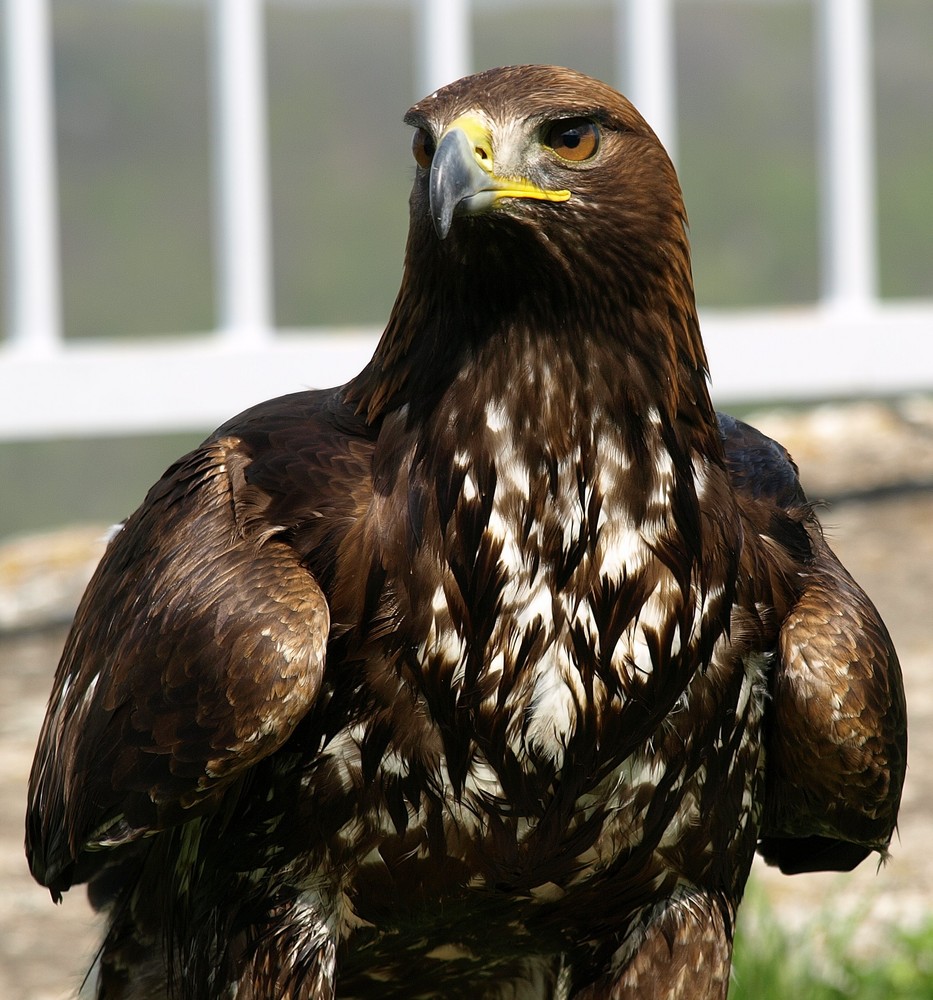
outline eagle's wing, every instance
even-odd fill
[[[765,859],[787,873],[817,870],[850,870],[872,851],[885,852],[894,830],[906,767],[906,708],[900,668],[890,635],[873,604],[824,542],[818,541],[804,590],[780,629],[779,665],[774,676],[765,824],[759,848]]]
[[[906,767],[906,709],[900,668],[890,636],[876,608],[827,545],[798,480],[796,467],[783,447],[742,422],[721,415],[720,421],[731,477],[747,519],[784,569],[770,584],[788,592],[787,607],[779,625],[777,659],[771,675],[771,699],[766,737],[766,801],[759,849],[766,860],[786,873],[821,870],[850,870],[872,851],[885,852],[894,830]],[[796,524],[798,544],[777,551],[776,536],[789,537]]]
[[[283,536],[284,528],[263,517],[261,492],[247,481],[248,455],[238,436],[219,434],[172,466],[110,543],[80,605],[59,666],[30,779],[26,848],[33,874],[56,895],[95,870],[100,849],[120,845],[205,812],[240,774],[283,744],[313,702],[321,681],[329,624],[328,606],[320,587]]]

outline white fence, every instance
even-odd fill
[[[339,384],[365,364],[380,331],[335,329],[278,330],[272,312],[264,78],[264,14],[262,0],[211,0],[212,52],[215,104],[219,326],[216,330],[170,342],[66,342],[61,332],[49,0],[6,0],[4,34],[7,109],[8,269],[8,337],[0,347],[0,439],[191,429],[211,426],[255,400],[300,388],[305,380],[318,385]],[[818,306],[766,311],[705,312],[702,319],[719,401],[893,393],[933,389],[933,300],[886,304],[877,297],[871,0],[812,0],[818,10],[821,128],[822,294]],[[623,87],[673,152],[676,148],[673,0],[614,0],[619,63],[627,67]],[[413,0],[420,95],[471,70],[470,0]]]

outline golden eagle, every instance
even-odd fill
[[[112,540],[79,608],[59,666],[30,781],[26,847],[34,876],[56,896],[81,881],[109,918],[95,973],[101,1000],[365,998],[626,998],[726,996],[735,914],[756,848],[786,871],[851,868],[874,850],[884,855],[895,825],[906,758],[905,708],[897,659],[879,614],[829,550],[788,453],[753,428],[713,411],[693,292],[684,207],[673,167],[654,134],[628,101],[606,85],[565,69],[527,65],[484,72],[441,89],[409,110],[416,164],[403,283],[373,360],[345,386],[269,400],[232,419],[170,468]]]

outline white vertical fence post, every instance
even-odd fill
[[[870,0],[817,0],[817,50],[820,111],[822,244],[822,298],[828,306],[859,310],[875,300],[877,293],[876,209],[874,160],[873,89]]]
[[[470,21],[470,0],[414,0],[413,14],[415,21],[416,99],[426,96],[442,86],[472,72],[472,51]]]
[[[214,92],[215,254],[218,324],[226,341],[242,347],[261,342],[272,327],[270,225],[265,44],[263,0],[213,0],[211,5],[212,31],[211,46]]]
[[[677,150],[675,41],[672,0],[616,0],[616,21],[618,61],[625,66],[622,89],[657,134],[672,160],[676,161]]]
[[[61,340],[60,274],[52,64],[52,43],[48,0],[5,0],[4,57],[6,72],[8,260],[8,322],[10,343],[20,350],[36,353],[52,353]]]

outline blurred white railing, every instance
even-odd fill
[[[0,348],[0,439],[206,428],[258,399],[314,384],[338,384],[358,370],[370,355],[379,330],[314,329],[291,331],[276,329],[272,313],[264,60],[263,0],[212,0],[218,329],[169,342],[65,342],[61,330],[49,0],[5,0],[3,41],[6,69],[8,245],[8,336]],[[717,401],[892,393],[933,388],[933,300],[899,305],[878,300],[874,164],[871,0],[811,0],[818,8],[821,128],[822,297],[815,308],[703,313]],[[619,65],[627,68],[622,85],[673,153],[677,149],[672,0],[615,0]],[[470,0],[411,0],[416,26],[418,97],[471,70]]]

